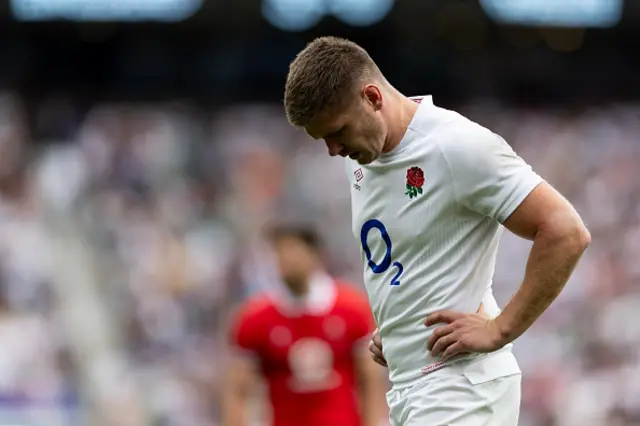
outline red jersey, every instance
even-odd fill
[[[364,295],[352,286],[326,277],[314,280],[304,306],[294,306],[284,300],[266,295],[252,299],[242,307],[234,325],[231,338],[234,345],[252,354],[257,360],[268,387],[273,413],[272,426],[361,426],[356,389],[355,350],[362,347],[363,339],[368,337],[375,327],[368,301]]]

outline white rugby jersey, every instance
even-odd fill
[[[426,347],[428,337],[438,325],[428,328],[422,324],[429,314],[444,309],[471,313],[476,311],[482,301],[490,315],[495,316],[500,312],[491,291],[492,279],[503,222],[542,180],[511,148],[500,136],[454,112],[434,106],[431,97],[415,98],[420,105],[403,139],[392,152],[384,154],[367,166],[347,158],[347,169],[351,187],[353,233],[361,246],[364,268],[364,280],[374,316],[378,324],[393,386],[399,388],[415,384],[426,374],[446,365],[430,355]]]

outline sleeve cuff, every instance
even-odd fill
[[[544,179],[540,176],[532,172],[532,174],[522,179],[512,192],[509,198],[502,206],[495,216],[500,223],[504,223],[537,186],[544,182]]]

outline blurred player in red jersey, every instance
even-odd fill
[[[386,387],[383,375],[368,354],[366,345],[375,326],[366,296],[353,286],[330,277],[322,268],[320,242],[316,234],[310,228],[280,227],[271,230],[269,235],[284,286],[282,292],[266,292],[253,298],[242,306],[231,329],[231,346],[238,352],[233,354],[227,367],[227,384],[223,394],[223,410],[224,426],[248,426],[249,398],[258,378],[265,379],[272,409],[271,426],[378,426],[387,415],[384,398]]]

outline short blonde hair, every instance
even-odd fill
[[[285,88],[284,103],[286,115],[291,124],[297,126],[305,126],[317,115],[331,108],[348,104],[359,89],[359,84],[365,76],[380,74],[378,67],[366,51],[355,43],[345,39],[334,37],[320,37],[308,44],[296,57],[290,65]]]

